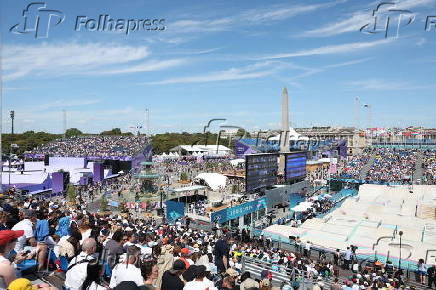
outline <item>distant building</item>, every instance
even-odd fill
[[[310,128],[295,128],[296,132],[304,136],[311,138],[318,138],[322,140],[329,139],[341,139],[347,141],[348,153],[349,155],[358,154],[362,151],[364,147],[368,145],[364,133],[352,127],[314,127]]]
[[[232,152],[232,150],[226,146],[220,145],[180,145],[168,150],[171,152],[176,152],[181,156],[187,156],[185,155],[192,156],[215,155],[225,156],[226,155],[230,155]]]

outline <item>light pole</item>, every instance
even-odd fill
[[[403,231],[399,231],[399,239],[400,241],[399,248],[400,246],[399,251],[399,268],[401,271],[401,257],[402,259],[401,255],[402,241],[402,239]]]
[[[11,133],[13,137],[14,134],[14,123],[15,111],[13,110],[10,111],[11,125]]]

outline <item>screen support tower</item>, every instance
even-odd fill
[[[281,128],[280,149],[280,153],[284,153],[289,152],[289,105],[288,92],[286,87],[285,87],[282,92],[282,117]],[[278,172],[284,174],[285,168],[285,156],[284,154],[280,154],[280,159]]]

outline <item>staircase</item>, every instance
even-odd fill
[[[376,156],[374,152],[370,157],[370,158],[367,163],[363,166],[362,170],[361,170],[359,178],[362,180],[364,180],[365,179],[367,175],[369,170],[370,170],[374,163]]]
[[[418,179],[420,179],[422,182],[423,174],[423,170],[422,166],[424,159],[423,153],[420,151],[418,151],[417,156],[416,164],[415,169],[413,176],[413,181],[416,185]]]

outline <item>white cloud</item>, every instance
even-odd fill
[[[372,59],[371,57],[367,57],[369,58],[365,58],[353,60],[345,62],[334,64],[328,65],[323,68],[334,68],[348,66],[363,63],[368,61]]]
[[[271,75],[282,67],[279,63],[275,62],[269,62],[269,61],[246,66],[238,68],[232,68],[225,70],[214,72],[207,74],[198,75],[192,76],[171,78],[165,80],[143,83],[149,85],[169,84],[184,83],[200,83],[220,81],[226,81],[248,79],[252,79],[264,77]]]
[[[276,54],[268,55],[255,58],[259,60],[274,59],[291,58],[308,56],[319,55],[337,54],[342,53],[346,53],[365,49],[374,47],[392,42],[392,39],[384,39],[368,42],[360,42],[348,43],[336,45],[325,46],[317,48],[298,51],[297,52]]]
[[[304,13],[307,13],[331,6],[344,1],[329,2],[329,3],[306,5],[295,5],[291,6],[287,5],[277,5],[272,7],[251,9],[251,10],[230,16],[212,19],[197,20],[195,19],[182,19],[169,24],[168,29],[169,32],[187,33],[198,32],[211,32],[235,30],[235,27],[240,27],[258,25],[263,25],[288,19]]]
[[[101,102],[101,99],[76,99],[72,100],[60,99],[58,100],[36,106],[36,110],[45,110],[53,108],[63,108],[81,106],[85,106],[90,105],[97,104]]]
[[[421,46],[427,43],[428,42],[426,38],[421,38],[417,41],[416,45],[419,46]]]
[[[358,12],[353,14],[349,17],[340,21],[324,25],[320,28],[315,29],[307,31],[298,36],[311,37],[325,37],[337,35],[342,34],[348,32],[358,32],[362,26],[370,22],[372,18],[371,12],[366,11],[364,12]]]
[[[151,61],[143,63],[136,65],[132,65],[124,68],[104,70],[100,71],[93,71],[88,73],[95,74],[120,74],[129,73],[144,72],[155,71],[173,67],[188,63],[186,59],[171,59],[169,60],[157,61]]]
[[[382,2],[373,2],[368,9],[353,13],[349,16],[338,21],[327,24],[322,26],[322,27],[307,31],[298,36],[311,37],[327,37],[331,36],[338,35],[349,32],[358,32],[363,25],[373,22],[373,18],[372,14],[374,9]],[[403,1],[391,1],[396,2],[395,9],[406,10],[416,8],[423,6],[427,6],[436,2],[433,0],[407,0]]]
[[[354,87],[357,89],[366,90],[386,90],[390,91],[401,90],[412,90],[427,89],[431,86],[427,86],[415,85],[407,82],[397,81],[385,80],[373,79],[369,79],[365,80],[354,81],[346,83],[346,85]]]
[[[5,45],[3,51],[4,52],[3,69],[5,73],[4,80],[11,80],[24,77],[28,75],[46,77],[64,75],[103,74],[106,70],[115,73],[127,73],[157,70],[181,64],[181,60],[168,60],[162,61],[152,60],[138,64],[137,62],[149,57],[151,53],[146,46],[136,46],[96,43],[72,43],[46,43],[34,45]]]

